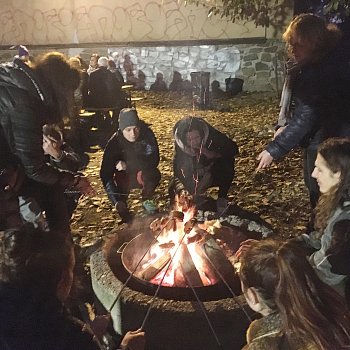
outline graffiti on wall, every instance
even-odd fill
[[[183,6],[176,0],[152,0],[120,1],[105,0],[86,1],[64,0],[57,0],[53,3],[45,0],[36,0],[31,6],[31,1],[25,2],[14,0],[0,0],[0,45],[11,45],[16,43],[35,44],[76,44],[109,42],[126,43],[133,42],[218,39],[241,38],[264,36],[264,28],[256,28],[252,23],[232,23],[215,16],[208,18],[206,10],[199,7]],[[15,6],[19,2],[21,6]]]

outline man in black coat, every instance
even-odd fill
[[[120,112],[119,119],[119,129],[110,139],[105,149],[101,166],[100,173],[101,179],[109,199],[118,212],[123,222],[128,223],[132,221],[132,216],[127,207],[127,200],[129,193],[132,188],[142,188],[143,207],[149,212],[153,212],[158,209],[152,199],[156,188],[160,181],[160,173],[157,167],[159,163],[159,151],[157,141],[153,132],[143,121],[139,119],[137,112],[134,108],[125,108]]]
[[[187,191],[196,198],[200,199],[209,187],[219,186],[217,205],[217,211],[224,210],[227,204],[227,195],[234,176],[234,164],[235,158],[238,153],[238,148],[235,142],[214,128],[201,118],[195,117],[184,117],[175,124],[173,131],[175,142],[175,154],[173,162],[174,177],[169,188],[169,194],[172,202],[175,195],[183,190]]]

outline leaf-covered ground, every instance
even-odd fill
[[[161,154],[160,170],[162,175],[160,186],[156,189],[156,198],[161,210],[168,210],[168,202],[167,190],[172,171],[173,144],[172,139],[172,128],[176,121],[186,115],[193,115],[200,116],[212,125],[235,140],[239,146],[240,154],[236,161],[236,175],[229,193],[229,200],[246,210],[257,214],[272,226],[282,239],[292,235],[296,235],[304,231],[310,212],[308,202],[307,191],[302,180],[301,155],[300,150],[293,151],[283,161],[276,163],[268,170],[256,172],[257,161],[256,157],[264,149],[264,145],[271,139],[273,132],[273,127],[278,115],[278,100],[276,95],[261,93],[249,94],[245,93],[230,99],[214,100],[210,109],[202,110],[192,107],[192,99],[188,97],[170,94],[155,95],[148,92],[132,94],[145,98],[137,103],[137,109],[141,118],[150,124],[158,140]],[[119,218],[105,194],[99,178],[99,168],[103,153],[102,148],[96,145],[89,150],[90,163],[84,172],[97,190],[98,194],[92,198],[82,198],[72,220],[72,229],[75,235],[81,236],[81,245],[94,242],[98,238],[106,237],[112,229],[118,229]],[[129,201],[130,206],[136,215],[143,215],[140,198],[140,191],[132,191]],[[213,195],[217,194],[213,189]]]

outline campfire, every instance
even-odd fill
[[[229,280],[234,276],[234,270],[230,261],[236,249],[223,240],[223,234],[227,228],[222,228],[219,220],[206,221],[201,223],[195,218],[196,210],[191,196],[185,193],[177,195],[174,207],[170,214],[154,220],[146,232],[136,237],[124,247],[122,259],[124,265],[129,272],[133,273],[135,277],[153,284],[171,287],[199,287],[215,285],[225,278]],[[140,252],[145,253],[140,258]],[[237,247],[237,242],[233,245]]]

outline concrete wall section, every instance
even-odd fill
[[[208,16],[208,9],[191,5],[184,6],[184,2],[176,0],[94,0],[90,1],[80,0],[57,0],[53,1],[41,0],[0,0],[0,45],[13,45],[17,44],[42,45],[102,43],[159,42],[182,40],[211,40],[241,38],[265,37],[265,28],[256,26],[251,22],[244,23],[240,22],[233,23],[219,16]]]

